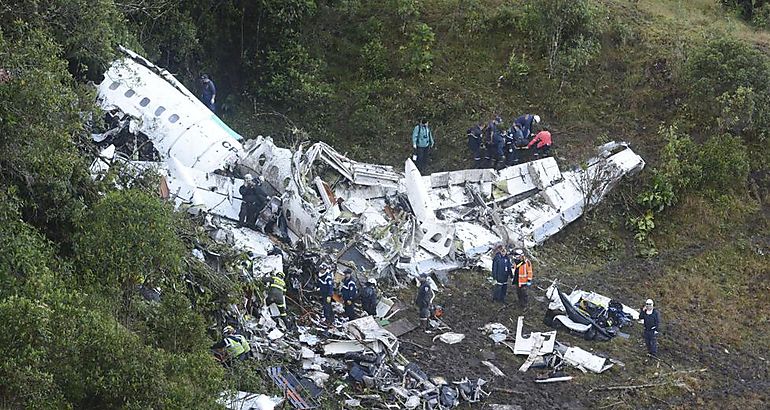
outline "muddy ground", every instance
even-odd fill
[[[576,286],[615,298],[632,307],[639,307],[648,296],[640,293],[653,281],[641,273],[660,271],[674,261],[696,256],[708,249],[708,245],[695,245],[651,259],[638,258],[632,253],[621,252],[614,260],[603,261],[586,252],[586,238],[582,237],[583,221],[552,239],[537,255],[534,265],[535,278],[527,310],[518,307],[515,291],[509,288],[506,306],[494,302],[486,273],[475,271],[456,271],[437,295],[436,303],[445,308],[443,320],[455,332],[466,334],[464,341],[454,345],[432,340],[439,332],[428,334],[419,329],[402,336],[401,353],[420,365],[430,376],[443,376],[449,380],[484,378],[491,382],[487,387],[493,394],[477,405],[462,404],[462,408],[483,408],[490,404],[516,404],[526,408],[574,409],[591,408],[763,408],[769,407],[768,346],[739,347],[702,343],[696,326],[681,326],[681,320],[709,320],[697,311],[671,314],[661,305],[665,329],[659,340],[659,360],[647,356],[641,335],[642,326],[638,324],[623,330],[631,336],[627,339],[617,337],[609,341],[587,341],[563,331],[557,332],[557,340],[623,362],[624,366],[615,366],[602,374],[583,373],[575,368],[567,368],[567,374],[575,377],[571,381],[538,385],[533,380],[548,373],[546,369],[531,369],[525,373],[517,372],[525,356],[516,356],[504,345],[496,345],[478,329],[491,321],[502,323],[512,331],[511,342],[515,335],[517,316],[524,315],[524,332],[553,330],[542,323],[547,306],[544,291],[553,279],[559,279],[563,290],[569,291]],[[494,377],[482,360],[489,360],[505,373],[506,377]],[[411,308],[392,318],[408,317],[418,324],[416,308]],[[406,302],[413,301],[414,289],[406,289],[399,293],[399,299]],[[660,386],[629,389],[601,390],[613,386],[634,386],[655,384]],[[767,326],[760,326],[756,331],[767,332]]]

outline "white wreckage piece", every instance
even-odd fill
[[[579,169],[561,172],[554,158],[545,158],[499,170],[471,169],[422,175],[410,159],[406,160],[404,173],[389,166],[361,163],[348,158],[322,142],[292,150],[275,146],[271,138],[259,136],[241,143],[242,138],[225,124],[169,73],[129,50],[121,48],[125,56],[110,67],[98,89],[98,102],[108,112],[127,115],[130,129],[146,134],[161,158],[156,168],[165,179],[170,197],[192,212],[204,212],[237,221],[241,203],[238,190],[243,180],[225,175],[236,169],[264,177],[287,222],[290,239],[318,245],[334,240],[345,244],[337,257],[376,277],[388,276],[395,268],[414,276],[420,273],[445,272],[479,263],[496,243],[505,242],[511,245],[529,247],[539,244],[578,218],[589,207],[596,204],[623,176],[639,172],[646,163],[624,143],[608,143],[598,148],[597,157],[590,159]],[[108,169],[115,151],[107,151],[108,158],[98,158],[92,167],[93,174],[104,174]]]
[[[573,306],[582,299],[593,303],[599,306],[606,307],[610,304],[611,298],[592,292],[575,289],[569,295],[565,295],[569,301]],[[553,320],[560,323],[570,330],[580,333],[586,333],[593,325],[574,322],[566,313],[553,316]],[[550,300],[548,310],[556,312],[556,311],[567,312],[558,293],[558,289],[554,281],[546,290],[546,297]],[[634,322],[639,319],[639,311],[623,304],[623,312],[629,315]]]

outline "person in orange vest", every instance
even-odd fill
[[[544,127],[542,131],[541,131],[528,143],[527,148],[531,148],[532,146],[536,144],[536,149],[535,156],[544,157],[550,155],[550,150],[552,143],[552,137],[550,132],[548,128]]]
[[[516,287],[519,304],[522,308],[526,308],[528,300],[527,288],[531,286],[533,277],[532,265],[528,258],[525,257],[523,249],[517,249],[514,251],[513,272],[513,280]]]

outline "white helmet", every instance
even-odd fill
[[[519,248],[515,250],[514,253],[517,256],[522,256],[524,255],[524,251],[521,249]]]
[[[539,115],[534,115],[534,119],[535,123],[540,123],[541,119]]]
[[[646,305],[653,306],[654,304],[653,305],[653,300],[651,299],[647,299],[645,303]]]
[[[367,281],[367,283],[372,284],[370,285],[376,286],[377,283],[375,278],[369,278]]]
[[[250,174],[246,174],[243,179],[245,180],[243,181],[249,182],[253,180],[254,179],[252,175]]]

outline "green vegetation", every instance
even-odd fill
[[[649,164],[639,183],[627,185],[578,228],[588,246],[574,250],[556,246],[543,257],[544,267],[567,277],[583,278],[629,295],[650,295],[664,307],[666,320],[676,325],[667,351],[700,352],[698,358],[716,370],[708,379],[689,383],[699,397],[675,391],[641,392],[629,402],[654,407],[671,396],[674,402],[716,408],[724,398],[708,392],[740,385],[740,368],[756,369],[746,358],[767,356],[767,334],[749,342],[768,322],[767,234],[770,193],[770,113],[769,5],[759,1],[583,0],[298,0],[218,1],[8,0],[0,8],[0,318],[0,403],[13,408],[214,408],[217,394],[227,386],[268,390],[254,365],[226,372],[207,354],[213,335],[206,332],[218,309],[234,299],[241,285],[232,273],[218,273],[188,256],[191,248],[208,240],[186,216],[177,215],[144,184],[116,193],[109,184],[91,182],[86,166],[92,157],[88,135],[92,119],[100,118],[89,81],[97,81],[120,43],[135,49],[174,73],[194,90],[199,72],[209,72],[217,84],[224,119],[247,137],[268,133],[288,142],[309,137],[324,140],[357,159],[400,165],[409,152],[407,137],[418,116],[430,119],[438,142],[432,169],[455,169],[468,165],[464,129],[499,112],[506,121],[523,112],[540,113],[554,134],[560,162],[567,166],[591,154],[595,144],[610,139],[628,140]],[[729,404],[750,408],[762,403],[751,391],[739,390]],[[136,292],[139,285],[162,288],[161,302],[147,302]],[[701,365],[679,352],[667,358],[680,366]],[[721,359],[708,357],[725,349],[736,352]],[[622,273],[600,269],[609,259]],[[572,253],[584,256],[579,267]]]

